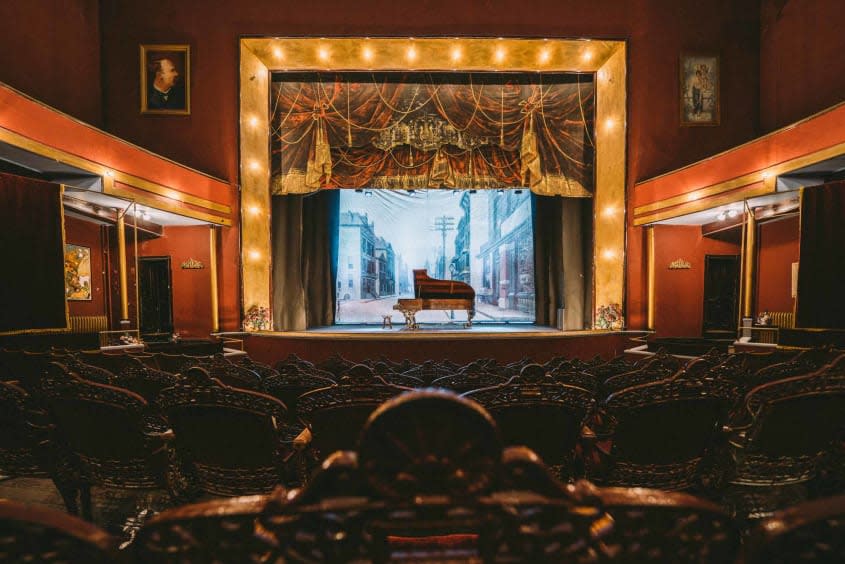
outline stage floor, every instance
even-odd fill
[[[331,326],[313,328],[301,333],[338,335],[343,334],[395,335],[456,334],[467,334],[471,335],[490,334],[500,335],[513,333],[549,336],[567,333],[551,327],[525,323],[513,324],[475,324],[469,328],[464,327],[463,323],[450,323],[434,324],[422,323],[418,329],[412,330],[402,325],[394,323],[392,328],[386,328],[376,325],[366,325],[342,324]]]

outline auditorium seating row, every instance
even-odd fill
[[[178,355],[35,354],[4,352],[5,378],[20,377],[0,385],[5,439],[0,447],[0,471],[7,475],[50,475],[71,511],[89,516],[91,484],[166,488],[176,500],[189,500],[202,493],[227,496],[269,492],[276,484],[299,485],[331,452],[352,449],[366,420],[379,405],[426,382],[458,392],[485,407],[493,415],[506,445],[526,445],[536,451],[562,481],[585,477],[602,485],[633,486],[692,491],[717,498],[725,489],[814,483],[819,492],[800,492],[795,501],[838,491],[843,481],[842,437],[845,360],[837,351],[819,350],[787,358],[710,354],[684,365],[674,357],[659,354],[637,367],[624,360],[582,362],[556,358],[542,366],[525,361],[499,368],[483,359],[463,367],[431,362],[417,366],[381,360],[358,366],[336,356],[319,366],[291,357],[276,364],[275,369],[252,362],[247,356],[234,364],[221,357],[189,357]]]
[[[288,490],[281,486],[269,494],[217,500],[168,509],[143,524],[133,542],[118,553],[117,539],[87,522],[53,511],[0,499],[0,560],[11,562],[394,562],[677,562],[722,563],[833,562],[845,559],[845,496],[828,498],[784,510],[762,522],[743,539],[737,522],[717,504],[683,493],[595,486],[582,480],[568,485],[558,481],[530,448],[505,446],[490,414],[474,402],[443,390],[409,391],[384,403],[368,418],[354,450],[339,451],[326,458],[306,487]]]

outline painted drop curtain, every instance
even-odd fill
[[[358,73],[275,73],[271,90],[271,190],[274,195],[308,193],[324,188],[377,188],[400,189],[445,188],[466,189],[528,187],[536,194],[591,197],[594,184],[594,83],[592,74],[414,73]]]

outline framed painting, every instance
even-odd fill
[[[64,256],[66,299],[73,301],[87,301],[92,300],[91,277],[91,253],[89,247],[82,246],[71,244],[65,244]]]
[[[710,126],[719,124],[720,116],[720,63],[718,55],[682,54],[680,60],[680,122],[682,126],[693,126],[697,125]]]
[[[150,114],[190,115],[190,45],[140,45],[140,84],[141,114]]]

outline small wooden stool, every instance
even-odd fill
[[[392,315],[388,314],[387,315],[383,315],[383,329],[392,329]]]

